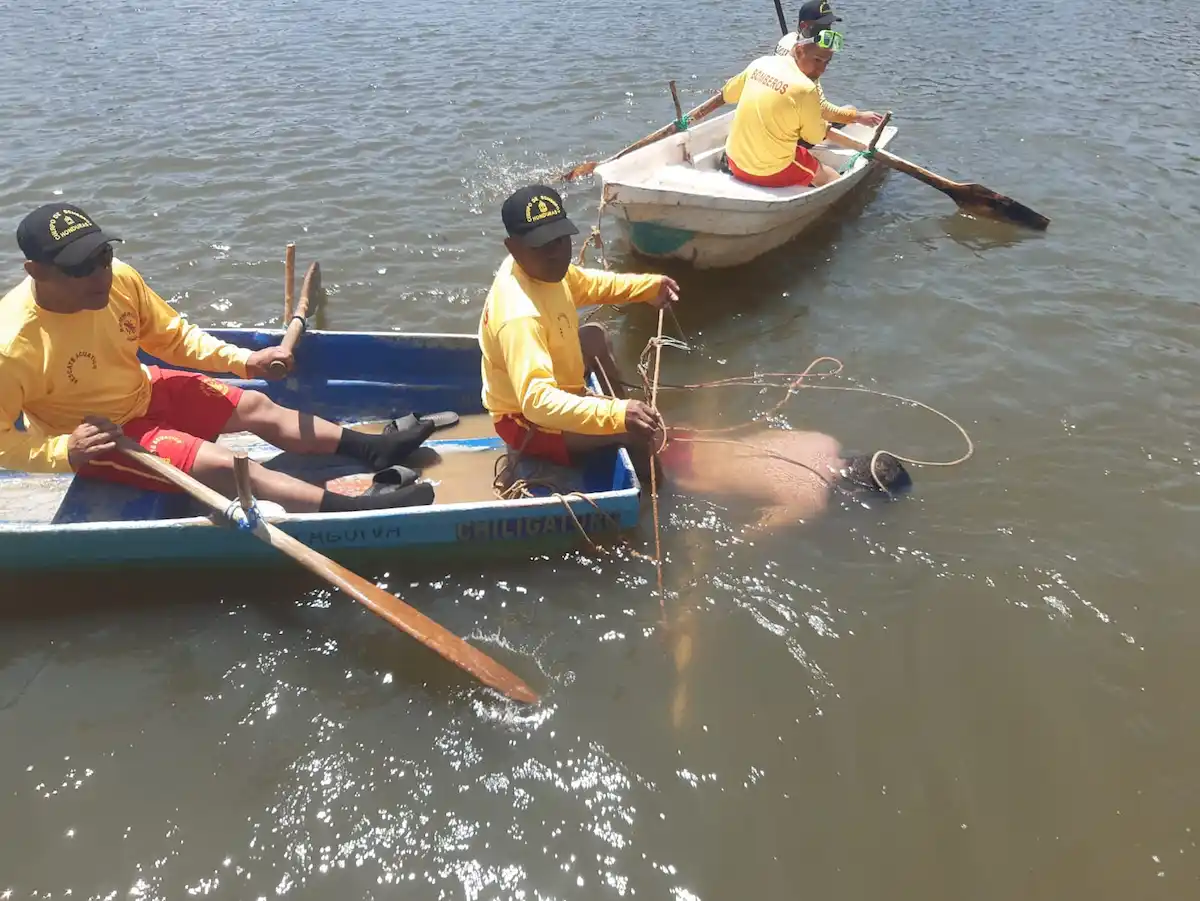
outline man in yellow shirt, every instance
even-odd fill
[[[37,208],[23,219],[16,232],[28,276],[0,300],[0,468],[41,472],[65,472],[162,491],[178,490],[116,451],[116,439],[121,433],[203,482],[231,496],[235,491],[232,451],[213,443],[220,433],[249,431],[287,452],[349,455],[378,470],[397,464],[434,430],[432,422],[388,435],[366,435],[277,405],[264,394],[228,384],[198,373],[144,366],[137,357],[139,348],[173,366],[251,378],[275,378],[269,365],[280,360],[290,371],[293,356],[276,346],[253,352],[221,341],[185,321],[156,294],[134,268],[113,257],[112,242],[122,240],[105,233],[86,212],[72,204],[54,203]],[[395,492],[359,498],[345,496],[251,463],[251,477],[255,494],[292,512],[335,512],[432,503],[434,491],[428,483],[410,484]]]
[[[678,285],[667,276],[621,274],[581,268],[572,264],[572,238],[579,230],[566,215],[562,198],[552,187],[538,184],[519,189],[504,201],[501,217],[507,231],[505,245],[510,254],[501,264],[483,306],[479,330],[484,406],[491,413],[497,432],[514,451],[569,466],[578,455],[613,444],[626,444],[639,471],[648,472],[648,452],[656,435],[661,440],[662,419],[657,411],[642,401],[625,399],[606,330],[596,323],[579,327],[578,309],[587,305],[647,302],[659,307],[678,299]],[[600,384],[611,385],[615,397],[589,395],[585,387],[585,375],[600,368]]]
[[[823,142],[852,147],[836,130],[832,131],[823,113],[818,80],[842,43],[841,35],[818,25],[809,35],[800,37],[787,55],[771,55],[760,57],[726,83],[722,92],[725,101],[737,104],[726,145],[726,157],[730,173],[739,180],[764,187],[822,186],[839,177],[837,172],[817,159],[807,148]]]
[[[823,30],[831,29],[835,22],[841,21],[841,17],[835,15],[828,0],[809,0],[800,6],[797,30],[784,35],[777,44],[775,50],[776,55],[789,56],[800,38],[811,38]],[[881,114],[871,111],[860,111],[852,105],[839,106],[826,99],[820,80],[815,81],[823,118],[835,127],[855,123],[873,127],[879,125],[883,118]]]

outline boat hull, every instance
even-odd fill
[[[720,268],[743,265],[799,236],[857,188],[879,164],[845,149],[823,145],[813,149],[817,158],[839,170],[853,162],[852,167],[837,180],[821,188],[762,188],[741,183],[717,169],[717,158],[723,148],[733,113],[729,113],[597,168],[602,184],[603,209],[614,218],[624,238],[634,252],[644,257],[685,261],[696,268]],[[860,140],[869,140],[872,131],[861,126],[848,126],[845,133]],[[897,133],[895,127],[886,127],[877,146],[886,147]]]
[[[557,498],[544,489],[541,496],[517,500],[453,503],[346,514],[285,514],[269,517],[274,524],[303,543],[335,558],[352,552],[407,550],[426,554],[475,555],[483,549],[580,542],[580,528],[592,536],[635,527],[640,515],[640,485],[624,449],[596,456],[584,468],[567,475],[560,491],[580,490],[587,497]],[[108,483],[0,470],[5,499],[20,494],[23,483],[33,492],[49,485],[66,492],[52,517],[0,520],[0,567],[8,571],[54,570],[182,563],[260,564],[287,560],[260,540],[202,514],[185,495],[141,491]],[[230,379],[226,381],[262,391],[281,403],[345,422],[367,422],[406,413],[452,409],[463,415],[481,412],[479,351],[476,336],[312,331],[297,348],[294,374],[282,382]],[[424,445],[441,454],[486,454],[489,463],[505,451],[499,437],[436,439]],[[279,343],[281,330],[213,329],[211,333],[232,343],[256,349]],[[267,444],[251,442],[251,458],[269,461],[282,456]]]

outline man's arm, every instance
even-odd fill
[[[231,373],[240,377],[247,377],[246,363],[251,354],[249,349],[241,348],[215,338],[199,327],[189,323],[163,300],[138,274],[132,273],[139,283],[137,289],[141,305],[141,332],[139,336],[140,347],[169,364],[214,373]]]
[[[559,388],[553,373],[553,365],[542,326],[535,317],[519,317],[506,322],[499,330],[498,337],[507,371],[521,405],[522,416],[533,424],[551,429],[589,435],[605,435],[626,433],[625,414],[629,401],[576,395]]]
[[[23,375],[20,371],[20,364],[8,359],[0,359],[0,468],[29,472],[57,472],[68,473],[72,471],[68,458],[68,435],[48,437],[17,429],[15,423],[22,414],[26,392]]]
[[[818,89],[806,90],[793,97],[797,118],[797,137],[809,144],[814,146],[823,142],[829,132],[829,123],[823,118]]]
[[[748,70],[748,68],[726,81],[722,89],[722,97],[726,103],[736,104],[740,99],[744,86]]]
[[[823,118],[827,121],[839,124],[852,124],[857,120],[858,111],[853,105],[839,106],[829,101],[824,94],[822,86],[818,80],[816,85]]]
[[[839,124],[861,124],[870,127],[877,127],[883,120],[883,115],[873,111],[860,111],[853,105],[838,106],[827,100],[819,80],[816,87],[821,101],[822,116],[828,121]]]
[[[576,308],[599,304],[619,305],[634,302],[651,301],[657,299],[663,286],[663,276],[654,274],[629,274],[582,268],[572,265],[566,276],[567,285]]]

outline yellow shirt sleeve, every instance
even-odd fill
[[[819,144],[825,140],[829,127],[822,115],[822,111],[818,89],[804,90],[792,97],[798,118],[798,137],[811,145]]]
[[[246,362],[252,351],[217,339],[193,324],[189,323],[163,300],[135,271],[134,273],[139,283],[137,288],[142,308],[142,329],[138,340],[143,349],[169,364],[214,373],[228,372],[243,378],[247,377]]]
[[[67,435],[48,437],[32,431],[19,430],[15,424],[22,413],[25,395],[25,375],[21,361],[10,357],[0,362],[0,468],[27,472],[68,473],[72,471],[68,460]]]
[[[840,106],[832,103],[825,96],[818,80],[817,89],[823,117],[826,121],[841,124],[849,124],[853,123],[858,113],[857,108],[852,105]]]
[[[723,98],[726,103],[737,103],[740,99],[746,80],[748,69],[744,69],[742,72],[728,80],[723,87],[722,92]]]
[[[508,374],[520,404],[522,416],[533,424],[550,429],[593,435],[625,433],[625,411],[629,401],[577,395],[559,388],[553,374],[553,365],[545,334],[540,322],[535,317],[520,317],[509,320],[501,327],[497,335]]]
[[[582,268],[572,265],[568,270],[565,280],[575,306],[579,308],[596,304],[609,304],[613,305],[652,300],[657,296],[662,280],[661,275],[647,274],[629,274]]]

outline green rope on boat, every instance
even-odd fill
[[[678,131],[687,131],[690,122],[689,118],[686,114],[673,122]]]
[[[854,153],[849,159],[848,163],[841,171],[843,174],[852,170],[859,158],[863,158],[869,160],[875,156],[875,149],[869,149]]]

